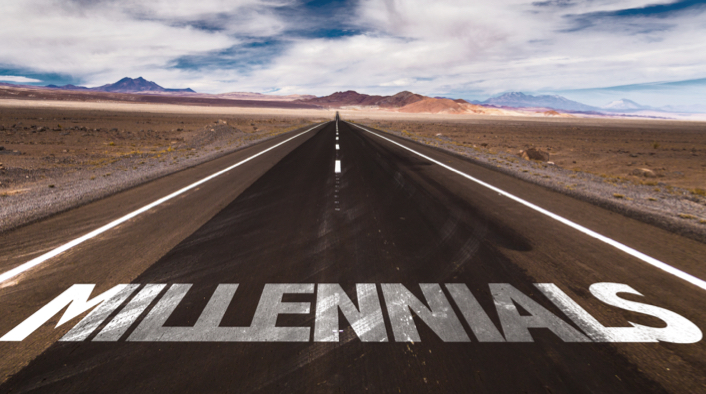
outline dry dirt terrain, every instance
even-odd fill
[[[74,172],[80,169],[96,170],[93,175],[110,176],[102,173],[100,169],[123,158],[139,157],[143,160],[134,166],[149,165],[151,161],[164,161],[163,154],[177,152],[182,154],[170,159],[177,162],[180,157],[194,156],[196,149],[227,136],[232,138],[222,141],[224,146],[237,146],[273,133],[278,133],[295,125],[306,123],[304,119],[253,117],[222,117],[190,115],[179,116],[144,113],[133,114],[120,112],[108,113],[101,111],[62,111],[1,108],[0,113],[0,141],[2,148],[2,167],[0,185],[4,193],[12,194],[41,180],[63,172]]]
[[[271,115],[179,114],[60,108],[16,108],[0,107],[0,197],[3,207],[0,211],[0,230],[68,208],[78,203],[84,203],[120,190],[212,158],[254,143],[314,123],[314,118]]]
[[[497,121],[485,119],[481,120],[456,120],[448,117],[440,121],[372,121],[372,126],[428,138],[434,138],[489,151],[502,152],[519,155],[521,150],[536,148],[549,153],[551,161],[561,167],[595,174],[608,178],[627,180],[640,184],[662,182],[669,186],[690,189],[706,189],[706,123],[701,122],[612,120],[580,119],[544,121],[512,120]],[[645,177],[643,172],[635,169],[645,169],[654,172]]]
[[[278,108],[209,107],[159,104],[13,100],[3,100],[0,106],[0,198],[4,206],[0,213],[0,231],[21,222],[45,216],[47,207],[57,211],[90,201],[287,131],[333,118],[334,110]],[[340,110],[343,118],[458,153],[524,179],[604,206],[674,231],[700,239],[706,238],[706,123],[652,120],[508,117],[503,116],[408,114],[377,111]],[[532,148],[548,153],[544,161],[523,160],[520,153]],[[642,216],[646,212],[656,216],[648,220]]]

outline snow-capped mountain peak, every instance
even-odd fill
[[[612,102],[607,105],[602,107],[603,109],[614,110],[635,110],[650,109],[650,107],[639,104],[631,100],[627,99],[621,99]]]

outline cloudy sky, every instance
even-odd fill
[[[647,105],[706,105],[706,0],[539,0],[401,0],[314,1],[278,0],[0,0],[0,81],[41,85],[70,83],[96,87],[126,77],[143,77],[169,88],[191,88],[200,92],[217,93],[239,91],[285,94],[325,94],[350,89],[369,94],[391,94],[405,89],[426,95],[480,99],[515,90],[533,94],[558,94],[590,104],[601,105],[625,97]]]

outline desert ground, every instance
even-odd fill
[[[0,189],[5,193],[13,194],[42,180],[81,170],[94,170],[90,176],[108,176],[99,170],[123,158],[138,157],[142,159],[135,166],[149,165],[150,161],[164,161],[164,154],[174,152],[181,153],[171,161],[196,154],[195,151],[215,142],[224,146],[210,147],[217,150],[240,145],[311,123],[312,119],[280,116],[273,113],[269,116],[263,115],[242,116],[183,114],[176,116],[172,114],[142,112],[110,112],[99,110],[12,108],[0,108],[1,155]]]
[[[554,118],[467,116],[384,113],[366,114],[358,111],[342,112],[343,117],[365,125],[461,155],[483,165],[559,192],[706,243],[706,122],[585,118]],[[531,160],[522,153],[531,150],[539,151],[545,156],[538,160]]]
[[[474,119],[447,116],[434,119],[383,119],[358,117],[359,121],[381,129],[398,131],[419,137],[448,141],[465,146],[478,148],[491,152],[501,152],[520,155],[520,151],[535,148],[549,153],[549,160],[560,167],[599,175],[607,178],[624,179],[640,184],[660,182],[673,187],[679,187],[691,190],[706,189],[706,123],[656,120],[629,120],[565,118],[559,119],[533,118]]]
[[[255,108],[141,103],[37,101],[26,100],[0,100],[0,199],[6,207],[0,211],[0,231],[107,195],[288,131],[333,118],[336,110],[284,108]],[[706,123],[681,121],[490,116],[485,115],[411,114],[371,110],[340,110],[342,118],[455,152],[517,174],[521,178],[578,196],[600,193],[607,199],[639,211],[648,211],[668,218],[670,230],[686,224],[692,234],[706,232]],[[523,160],[521,152],[535,148],[549,155],[542,161]]]
[[[35,102],[24,100],[0,103],[0,232],[89,202],[185,168],[207,161],[264,140],[333,117],[327,111],[299,112],[286,109],[263,109],[180,106],[160,104],[134,104],[63,102]]]

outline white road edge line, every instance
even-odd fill
[[[589,236],[599,240],[639,259],[651,265],[686,281],[696,286],[706,290],[706,281],[689,274],[618,242],[593,231],[569,220],[511,194],[442,163],[414,150],[392,140],[369,130],[359,125],[354,125],[361,129],[378,137],[388,141],[449,170],[515,201],[581,232]]]
[[[341,173],[341,162],[340,160],[336,160],[335,163],[335,173]]]
[[[0,275],[0,283],[1,283],[28,270],[80,244],[137,216],[177,196],[233,169],[255,158],[292,140],[320,126],[320,124],[309,129],[271,147],[245,159],[227,168],[213,174],[179,190],[126,215],[107,224],[95,230],[46,253]]]

